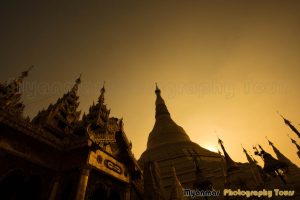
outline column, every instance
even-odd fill
[[[53,200],[57,199],[57,195],[60,179],[58,178],[56,178],[53,184],[50,195],[49,200]]]
[[[81,171],[79,180],[78,184],[77,191],[75,199],[78,200],[83,200],[85,199],[85,195],[88,182],[88,181],[90,170],[89,168],[85,168],[81,169]]]

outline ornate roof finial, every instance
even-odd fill
[[[103,85],[101,91],[103,90],[105,93],[105,82],[104,80]]]
[[[105,80],[103,84],[103,85],[100,91],[100,95],[98,101],[98,102],[103,104],[104,103],[104,99],[105,87]]]
[[[20,85],[22,84],[24,78],[28,76],[29,71],[31,70],[33,66],[32,65],[29,69],[21,73],[21,75],[9,83],[3,82],[5,83],[0,83],[0,107],[11,113],[14,113],[20,116],[23,112],[25,106],[21,101]]]
[[[80,73],[79,77],[76,79],[76,83],[79,84],[81,83],[81,78],[82,74]]]
[[[263,152],[265,152],[261,145],[259,143],[258,146],[261,150]]]
[[[274,145],[267,137],[267,136],[264,137],[267,139],[270,146],[274,146]]]
[[[156,84],[155,82],[156,86],[155,92],[158,96],[161,92],[161,91],[158,87],[157,81]]]
[[[241,146],[243,150],[244,153],[247,153],[246,149],[244,148],[242,144],[241,145]]]
[[[156,113],[155,117],[157,118],[159,116],[165,115],[170,116],[170,114],[164,101],[160,94],[161,94],[161,90],[158,87],[157,83],[156,82],[156,87],[155,92],[157,97],[156,100],[155,105],[156,103]]]
[[[78,87],[81,82],[81,72],[79,76],[75,81],[75,83],[72,89],[72,91],[76,92],[78,89]]]
[[[21,84],[24,78],[28,76],[29,72],[33,67],[33,65],[31,65],[27,70],[22,72],[20,76],[16,79],[14,80],[19,84]]]
[[[297,144],[296,140],[295,140],[288,135],[290,134],[287,134],[290,139],[291,139],[292,143],[296,145],[298,149],[299,150],[300,150],[300,148],[298,144]],[[298,147],[299,147],[299,148],[298,148]]]
[[[300,139],[300,132],[296,129],[297,128],[293,126],[291,122],[292,121],[290,121],[282,116],[278,111],[276,112],[283,118],[284,122],[288,127],[289,125],[289,127]]]
[[[223,144],[223,142],[218,136],[218,142],[220,145],[222,149],[224,154],[225,162],[227,170],[227,171],[231,171],[233,169],[238,168],[237,164],[233,161],[227,152]]]

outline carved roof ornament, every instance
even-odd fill
[[[283,118],[283,114],[282,116],[277,110],[277,113],[281,116],[284,121],[285,124],[298,136],[299,139],[300,137],[300,133],[296,127],[292,125],[294,124],[290,123],[292,122],[290,121],[284,117]]]
[[[78,87],[81,82],[81,74],[76,80],[74,86],[68,92],[63,95],[63,97],[59,98],[55,104],[50,104],[46,110],[44,109],[38,113],[36,117],[33,119],[33,123],[46,127],[50,128],[62,133],[69,134],[73,133],[79,120],[80,115],[81,111],[77,111],[79,104],[79,96],[77,95]]]
[[[227,152],[223,144],[223,141],[219,138],[218,137],[218,142],[222,149],[223,150],[225,162],[227,171],[228,172],[233,170],[239,168],[237,165],[231,158]]]
[[[23,79],[28,76],[29,71],[34,67],[30,66],[27,70],[21,73],[21,75],[9,83],[5,82],[4,83],[0,83],[0,107],[9,112],[18,116],[22,116],[25,106],[21,101],[20,85],[23,83]]]
[[[115,137],[115,133],[120,130],[120,128],[119,119],[113,117],[109,118],[110,111],[106,106],[104,103],[105,86],[105,82],[100,90],[100,94],[98,98],[98,102],[96,104],[93,102],[92,106],[90,106],[88,114],[83,116],[82,123],[89,137],[92,141],[100,146],[104,149],[110,144],[115,142],[116,141]]]
[[[92,124],[92,127],[95,128],[97,127],[97,129],[101,128],[104,132],[106,130],[108,121],[109,119],[110,110],[108,109],[104,103],[104,97],[105,89],[104,84],[100,91],[100,95],[98,99],[98,103],[96,104],[93,103],[91,107],[90,105],[89,112],[83,119],[85,125]]]
[[[259,149],[254,146],[253,148],[255,151],[255,155],[260,156],[261,156],[264,162],[263,172],[264,170],[264,172],[273,176],[279,176],[282,182],[286,184],[286,182],[283,176],[286,172],[288,168],[287,164],[284,162],[280,161],[276,159],[264,150],[261,146],[262,145],[258,145]]]
[[[298,144],[297,143],[295,140],[288,135],[288,136],[293,144],[297,147],[298,151],[300,151],[300,145]]]
[[[155,104],[156,104],[156,113],[155,117],[158,118],[160,116],[161,116],[165,115],[170,116],[170,114],[165,103],[165,102],[161,96],[161,91],[158,87],[158,86],[156,82],[156,87],[155,92],[156,96],[157,96]]]
[[[103,86],[100,91],[100,95],[98,99],[98,101],[100,104],[104,104],[104,100],[105,88],[105,82],[104,80]]]

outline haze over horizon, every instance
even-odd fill
[[[300,130],[300,113],[298,106],[300,83],[299,77],[300,49],[300,1],[285,1],[182,1],[178,0],[166,1],[93,1],[89,3],[77,0],[70,3],[66,1],[43,2],[35,1],[14,1],[0,2],[0,24],[2,28],[0,35],[0,63],[1,69],[0,80],[5,81],[16,77],[31,64],[35,66],[24,82],[23,99],[26,106],[24,113],[34,118],[38,111],[54,102],[73,85],[76,78],[82,73],[82,82],[79,88],[80,104],[79,109],[86,113],[93,101],[97,101],[100,89],[105,81],[106,92],[105,101],[113,116],[124,119],[124,126],[127,137],[133,142],[133,151],[137,159],[146,148],[147,139],[155,121],[155,82],[158,82],[163,97],[174,121],[184,129],[193,141],[205,148],[216,151],[217,135],[221,138],[232,159],[238,162],[246,162],[246,158],[242,151],[241,144],[253,154],[252,145],[261,144],[269,153],[274,154],[265,137],[271,140],[278,149],[300,167],[300,161],[296,154],[297,150],[286,135],[288,134],[300,144],[300,140],[284,123],[277,111],[291,121]]]

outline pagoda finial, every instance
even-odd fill
[[[259,143],[258,146],[261,150],[263,152],[265,152],[261,145]]]
[[[75,83],[72,89],[72,91],[76,92],[78,89],[78,87],[81,82],[81,72],[79,76],[75,81]]]
[[[287,135],[290,139],[292,142],[292,143],[297,144],[297,143],[293,138],[292,139],[288,133]],[[300,149],[299,148],[299,150],[300,150]]]
[[[157,82],[155,83],[156,85],[155,93],[158,95],[162,92],[161,91],[158,86]]]
[[[298,150],[297,154],[300,159],[300,145],[292,138],[288,135],[289,138],[291,139],[292,143],[296,146]]]
[[[81,78],[82,74],[80,73],[79,77],[76,79],[76,83],[79,84],[81,83]]]
[[[23,112],[25,106],[21,101],[20,85],[22,84],[24,78],[28,76],[29,71],[31,70],[33,66],[32,66],[27,70],[22,72],[20,76],[14,79],[14,80],[7,84],[6,82],[2,83],[0,83],[0,107],[11,113],[14,113],[20,116]]]
[[[243,150],[244,153],[247,153],[246,149],[244,148],[242,144],[241,145],[241,146]]]
[[[277,111],[278,114],[283,118],[284,122],[288,127],[289,125],[289,127],[300,139],[300,132],[296,129],[297,128],[293,126],[291,122],[292,121],[290,121],[284,117]]]
[[[218,136],[218,142],[220,145],[223,151],[224,156],[226,165],[227,171],[230,171],[236,168],[238,168],[238,166],[236,164],[231,158],[227,152],[223,144],[223,142]]]
[[[105,87],[105,80],[103,84],[103,85],[100,91],[100,95],[98,101],[98,102],[103,104],[104,103],[104,99]]]
[[[243,146],[242,144],[241,144],[243,151],[244,152],[249,163],[254,163],[254,162],[253,158],[249,155],[247,151]]]
[[[156,106],[156,113],[155,117],[157,118],[158,116],[165,115],[170,116],[170,114],[164,101],[160,94],[161,94],[161,90],[158,87],[157,82],[156,85],[156,90],[155,88],[156,100],[155,104]]]
[[[17,79],[18,82],[21,83],[22,83],[23,79],[28,76],[28,75],[30,71],[33,67],[33,65],[31,65],[27,70],[22,72],[21,74]]]
[[[267,137],[267,136],[264,137],[267,139],[270,146],[274,146],[274,145]]]

